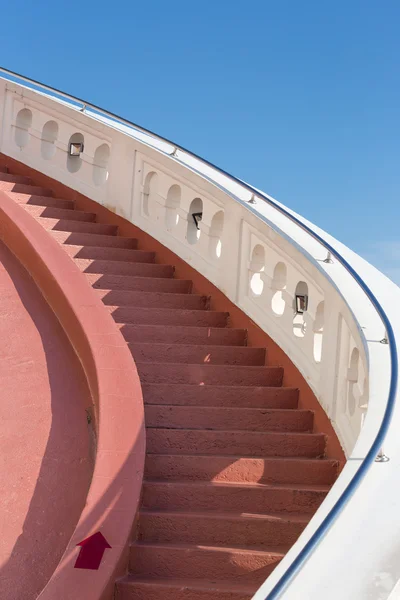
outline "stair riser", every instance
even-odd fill
[[[134,357],[137,362],[144,362],[200,364],[231,365],[235,365],[261,366],[265,364],[265,349],[245,347],[236,347],[189,345],[180,344],[176,345],[169,344],[159,345],[148,343],[144,344],[136,343],[131,343],[130,348]]]
[[[46,230],[59,231],[70,233],[84,233],[98,235],[115,236],[117,232],[117,227],[113,225],[101,224],[99,223],[73,220],[45,218],[39,217],[38,220]]]
[[[291,521],[283,518],[248,518],[244,517],[220,518],[183,514],[146,513],[142,511],[140,518],[139,540],[152,543],[165,543],[227,546],[231,546],[244,548],[249,547],[265,550],[272,547],[282,547],[288,550],[292,544],[296,541],[306,526],[306,522]]]
[[[74,207],[74,203],[71,201],[58,198],[54,198],[49,196],[32,195],[24,193],[9,192],[13,200],[18,203],[27,206],[54,207],[62,209],[67,209],[72,211]]]
[[[322,491],[285,488],[243,487],[220,486],[198,485],[191,483],[185,484],[145,482],[143,488],[142,508],[154,510],[169,510],[172,506],[174,510],[191,511],[212,511],[263,514],[271,512],[314,514],[326,496],[326,492]]]
[[[137,366],[142,383],[169,383],[203,385],[226,385],[247,386],[251,385],[262,386],[280,386],[282,383],[283,372],[281,368],[277,367],[243,367],[241,366],[195,365],[155,363],[142,363]],[[212,313],[204,311],[204,315],[211,317]],[[123,316],[118,318],[123,321]],[[118,308],[118,312],[124,310]]]
[[[160,479],[172,481],[213,481],[239,483],[289,484],[322,485],[329,485],[333,483],[337,475],[338,466],[335,461],[321,460],[288,460],[207,456],[196,456],[156,455],[148,454],[146,457],[145,474],[146,479]]]
[[[313,413],[308,411],[290,410],[281,410],[230,408],[169,406],[146,405],[145,410],[145,422],[147,428],[156,427],[184,429],[233,430],[243,430],[264,432],[269,431],[292,432],[308,432],[312,430],[313,424]]]
[[[51,230],[53,237],[61,244],[81,245],[110,247],[127,248],[135,248],[137,241],[130,238],[126,238],[113,235],[105,235],[94,233],[85,233]]]
[[[86,276],[90,284],[96,289],[104,289],[123,290],[170,293],[190,293],[192,286],[191,281],[153,277],[132,277],[120,275],[110,275],[92,274],[88,273]],[[167,339],[162,341],[169,341],[168,337]],[[147,261],[138,261],[142,263]]]
[[[234,580],[240,577],[240,582],[258,584],[263,583],[280,561],[281,555],[235,550],[212,549],[191,547],[181,548],[139,545],[131,546],[130,555],[130,568],[133,573],[143,577],[167,577],[189,579],[200,579],[205,576],[210,580]]]
[[[61,208],[48,206],[36,206],[32,204],[25,204],[24,207],[27,212],[36,218],[45,218],[88,222],[94,222],[96,215],[92,213]]]
[[[65,250],[71,258],[107,260],[141,263],[153,263],[154,259],[155,253],[142,251],[133,249],[87,246],[82,246],[66,245]],[[112,289],[117,292],[112,281],[105,289]],[[93,276],[93,277],[98,279],[102,276]]]
[[[0,171],[0,185],[2,182],[17,183],[27,185],[32,185],[32,181],[30,177],[28,177],[6,173]]]
[[[146,433],[147,439],[147,452],[155,454],[179,454],[183,452],[188,454],[248,456],[271,457],[303,457],[316,458],[323,455],[325,450],[325,436],[318,434],[279,433],[269,433],[238,431],[212,431],[165,429],[155,429],[149,428]]]
[[[153,292],[126,292],[106,290],[98,290],[97,294],[107,306],[116,306],[121,307],[125,306],[130,308],[134,307],[153,308],[174,308],[192,310],[205,310],[207,305],[208,300],[205,296],[201,296],[189,294],[177,294]]]
[[[232,387],[228,386],[209,386],[162,384],[145,384],[142,380],[142,389],[145,404],[169,404],[187,406],[241,407],[279,408],[286,409],[296,408],[298,404],[298,389],[289,388],[260,386],[249,387],[243,386]]]
[[[175,586],[170,586],[156,585],[156,579],[154,583],[148,583],[136,582],[133,584],[118,583],[116,589],[116,596],[115,600],[251,600],[252,594],[233,590],[225,591],[215,590],[211,583],[209,590],[199,589],[195,587]]]
[[[109,274],[118,275],[127,275],[143,277],[168,278],[173,276],[174,270],[172,266],[166,265],[149,264],[143,263],[131,263],[119,261],[113,261],[95,260],[83,259],[77,258],[75,261],[80,270],[86,273],[95,273],[99,275]],[[109,238],[112,239],[123,239],[121,238]]]
[[[223,328],[168,326],[163,326],[143,325],[139,326],[129,325],[122,325],[121,330],[127,342],[137,343],[186,344],[195,344],[202,345],[207,344],[208,347],[212,347],[214,351],[218,345],[227,346],[243,346],[246,342],[246,331],[237,329]]]
[[[227,323],[227,313],[219,313],[203,310],[164,309],[155,309],[121,307],[109,306],[108,309],[117,323],[138,324],[169,325],[188,325],[210,327],[225,327]],[[143,366],[143,374],[149,367]],[[160,372],[164,372],[162,368]],[[169,365],[164,366],[169,367]]]
[[[19,183],[8,182],[4,181],[0,181],[0,191],[9,192],[13,192],[21,194],[26,194],[34,196],[52,196],[52,191],[46,188],[31,185],[27,185]]]

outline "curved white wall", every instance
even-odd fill
[[[172,146],[94,113],[83,113],[65,103],[0,79],[1,136],[0,151],[54,178],[127,218],[165,245],[209,279],[278,343],[306,378],[329,417],[350,460],[332,491],[306,531],[256,597],[262,600],[296,555],[360,464],[374,438],[386,405],[391,371],[388,347],[379,342],[386,335],[378,315],[358,285],[338,262],[327,262],[324,247],[275,208],[255,196],[255,204],[247,202],[252,197],[244,188],[182,151],[173,152]],[[284,595],[284,599],[357,598],[384,598],[388,595],[364,595],[371,580],[371,563],[376,566],[382,553],[382,530],[371,528],[377,484],[392,468],[398,455],[396,439],[390,463],[374,465],[354,498]],[[400,328],[397,310],[400,300],[400,290],[371,266],[331,237],[310,225],[345,257],[381,298],[391,319]],[[294,315],[295,293],[308,294],[308,308],[304,315]],[[84,141],[84,151],[80,158],[67,157],[69,141]],[[343,541],[349,537],[358,546],[351,556],[343,550]],[[391,577],[394,586],[400,572],[400,560]],[[202,212],[198,230],[192,215]],[[312,573],[320,573],[317,585]],[[389,435],[387,453],[392,439]]]

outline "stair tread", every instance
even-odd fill
[[[325,492],[329,490],[331,486],[329,485],[313,484],[289,484],[285,483],[281,484],[277,483],[267,484],[263,483],[235,482],[217,482],[180,480],[172,481],[164,481],[149,479],[145,479],[144,482],[146,484],[175,487],[184,486],[207,488],[224,488],[226,487],[234,489],[260,489],[267,490],[274,489],[295,491],[294,490],[308,491]]]
[[[174,517],[181,516],[187,518],[202,518],[212,520],[226,520],[231,521],[232,519],[240,521],[252,520],[259,521],[279,520],[300,523],[308,523],[310,520],[310,516],[304,513],[290,513],[274,512],[262,513],[230,512],[214,510],[212,512],[196,510],[192,511],[184,510],[175,510],[144,508],[139,509],[139,515],[149,515],[169,517]]]
[[[279,462],[286,463],[298,463],[296,462],[319,463],[338,464],[337,460],[325,457],[321,458],[307,457],[276,457],[274,456],[268,457],[253,455],[250,457],[248,456],[236,455],[216,454],[211,457],[214,458],[220,458],[233,460],[258,460]],[[168,457],[172,457],[175,459],[191,457],[198,459],[205,459],[210,460],[210,455],[206,455],[198,454],[194,455],[188,454],[172,454],[151,453],[152,458],[158,456],[163,458]],[[167,481],[165,480],[158,479],[158,481]],[[157,479],[152,479],[152,480],[156,481]]]
[[[197,590],[204,590],[212,592],[226,591],[244,593],[252,593],[256,590],[258,586],[249,584],[245,585],[236,583],[233,581],[211,581],[204,579],[185,579],[181,578],[177,579],[171,578],[151,578],[132,575],[128,575],[119,581],[119,583],[140,584],[162,587],[179,588],[177,589],[191,588]]]
[[[275,555],[282,558],[286,552],[286,548],[275,547],[271,546],[271,548],[267,550],[262,550],[258,548],[244,548],[226,545],[217,545],[186,543],[182,543],[176,542],[172,543],[166,542],[148,542],[144,540],[136,540],[130,544],[131,547],[156,548],[170,549],[171,550],[176,549],[189,550],[193,548],[200,550],[233,554],[243,554],[264,556]]]

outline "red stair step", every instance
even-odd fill
[[[65,208],[61,208],[54,206],[45,206],[30,204],[24,204],[24,207],[27,212],[36,218],[58,219],[62,220],[75,221],[94,222],[96,217],[95,213],[87,212]]]
[[[98,295],[107,306],[125,307],[129,309],[133,307],[154,308],[175,308],[193,310],[206,310],[209,299],[205,296],[190,294],[180,294],[157,292],[125,291],[115,290],[96,290]]]
[[[27,206],[53,207],[62,209],[66,209],[70,211],[74,210],[74,205],[73,201],[53,197],[44,195],[44,196],[26,193],[9,192],[9,194],[15,202]]]
[[[189,325],[209,327],[225,327],[227,323],[228,313],[218,312],[214,311],[165,308],[142,308],[111,306],[107,306],[107,308],[117,323],[132,324],[183,325]],[[161,374],[166,370],[172,373],[170,365],[165,365],[166,369],[160,369]]]
[[[107,247],[85,246],[79,245],[66,245],[64,249],[72,258],[93,259],[145,263],[154,263],[155,253],[134,249]],[[109,289],[115,289],[112,282],[106,287]],[[101,276],[97,275],[97,279]],[[95,275],[91,277],[96,277]]]
[[[220,455],[275,457],[301,457],[318,458],[324,455],[326,442],[324,434],[318,434],[290,432],[259,432],[236,430],[229,430],[225,431],[182,429],[148,428],[146,433],[148,453],[165,454],[172,454],[176,453]]]
[[[265,356],[266,352],[265,348],[258,348],[243,346],[201,345],[176,344],[172,343],[161,344],[153,343],[133,342],[128,345],[136,362],[164,362],[196,364],[195,363],[238,365],[256,365],[260,366],[265,364]]]
[[[249,584],[247,586],[232,582],[226,583],[227,582],[210,581],[206,579],[198,580],[170,579],[154,578],[146,579],[132,576],[128,576],[119,581],[116,587],[116,596],[115,600],[250,600],[256,590],[256,586]]]
[[[145,466],[145,477],[149,479],[172,480],[236,482],[275,484],[273,483],[290,484],[308,484],[331,485],[335,480],[338,473],[338,461],[325,459],[279,458],[265,458],[233,456],[158,454],[147,454]]]
[[[85,273],[90,284],[96,289],[104,289],[123,290],[172,293],[190,293],[192,288],[192,282],[188,280],[172,279],[161,277],[139,277],[124,275],[113,275],[105,274]],[[143,252],[132,250],[121,250],[124,252]],[[112,249],[118,252],[121,249]],[[141,260],[138,262],[146,262]]]
[[[50,189],[38,186],[4,181],[0,181],[0,191],[9,192],[13,192],[21,194],[26,194],[34,196],[52,196],[52,192]]]
[[[283,553],[203,545],[152,543],[139,542],[132,545],[130,551],[130,568],[135,575],[145,577],[202,579],[205,575],[212,580],[239,580],[243,582],[261,585],[271,573],[283,557]]]
[[[224,365],[185,364],[163,363],[141,363],[137,365],[142,384],[143,383],[166,383],[208,385],[228,385],[247,386],[252,385],[263,386],[278,386],[282,385],[283,371],[282,367]],[[205,310],[203,314],[210,318],[214,313]],[[185,312],[176,310],[170,312]],[[224,315],[224,313],[215,313],[218,315]],[[120,311],[129,310],[120,308]]]
[[[32,179],[29,177],[20,175],[16,175],[0,171],[0,183],[3,182],[17,183],[27,185],[32,185]]]
[[[312,431],[313,423],[313,411],[305,410],[250,408],[204,407],[161,405],[145,405],[145,419],[146,427],[172,428],[183,429],[233,430],[260,431],[274,431],[285,432],[289,431],[308,432]]]
[[[247,332],[243,329],[238,329],[215,327],[176,326],[160,325],[135,325],[123,324],[119,326],[127,342],[138,343],[171,344],[197,344],[211,346],[214,348],[219,345],[224,346],[242,346],[246,344]],[[178,280],[164,280],[173,282]]]
[[[80,270],[87,273],[122,275],[138,276],[143,277],[168,278],[172,277],[174,273],[174,267],[170,265],[166,265],[147,263],[134,263],[121,261],[109,260],[85,259],[77,258],[75,261]],[[111,237],[110,239],[123,239],[125,238]]]
[[[96,233],[89,233],[66,231],[50,230],[52,235],[60,244],[64,244],[96,246],[127,248],[135,248],[137,244],[137,240],[114,235],[104,235]]]
[[[286,486],[255,484],[246,484],[214,482],[173,482],[145,481],[143,487],[142,509],[161,510],[168,510],[173,506],[174,510],[193,511],[219,511],[241,513],[243,512],[265,514],[269,512],[314,514],[327,495],[328,486]]]
[[[118,230],[118,226],[92,222],[69,219],[62,219],[42,217],[38,217],[37,220],[47,230],[64,232],[74,234],[78,234],[82,233],[86,234],[106,236],[116,236]],[[126,240],[130,238],[117,238],[120,239]],[[98,245],[102,245],[99,242]]]
[[[194,406],[212,406],[278,408],[297,408],[299,389],[273,386],[234,386],[209,385],[205,386],[185,384],[168,384],[146,383],[142,381],[142,389],[145,404],[168,404]]]
[[[309,520],[309,515],[273,514],[259,514],[241,513],[235,514],[223,512],[198,512],[141,510],[138,540],[155,543],[164,543],[168,542],[204,545],[247,547],[260,550],[269,550],[272,546],[281,547],[283,551],[287,551],[298,538],[305,528]]]

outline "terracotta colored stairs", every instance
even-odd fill
[[[174,266],[157,264],[155,253],[138,250],[136,240],[118,236],[117,226],[97,223],[95,214],[76,210],[72,201],[53,197],[51,190],[33,186],[29,178],[11,175],[4,170],[0,175],[0,190],[6,191],[48,230],[76,263],[100,296],[122,331],[137,364],[144,395],[147,434],[147,454],[142,501],[130,554],[130,574],[116,584],[116,599],[128,600],[249,600],[296,540],[328,492],[337,475],[338,462],[324,458],[326,440],[323,434],[313,432],[313,412],[297,408],[299,390],[282,387],[283,369],[265,365],[266,349],[246,346],[246,331],[228,327],[228,314],[209,310],[209,298],[191,292],[191,281],[174,279]]]

